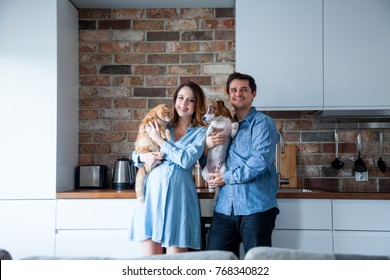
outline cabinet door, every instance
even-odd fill
[[[390,232],[390,221],[389,217],[390,209],[390,200],[341,200],[343,199],[338,200],[334,199],[333,202],[333,226],[334,230],[342,230],[375,231],[386,231]]]
[[[324,109],[386,109],[390,108],[390,1],[380,0],[324,0]]]
[[[341,254],[354,254],[373,255],[390,256],[390,232],[370,231],[334,231],[334,253]]]
[[[290,110],[323,109],[322,41],[322,0],[300,0],[296,1],[284,0],[275,1],[263,0],[236,0],[236,71],[253,75],[258,85],[257,96],[252,104],[261,110]]]
[[[272,238],[273,247],[285,248],[302,250],[312,252],[333,253],[332,232],[331,230],[325,231],[327,230],[274,230]]]
[[[0,219],[1,223],[0,236],[0,247],[9,251],[13,259],[17,259],[35,256],[54,256],[55,230],[55,200],[0,200]]]
[[[327,230],[332,230],[332,218],[331,199],[278,199],[278,205],[281,213],[277,216],[275,229],[290,229]]]
[[[57,224],[56,228],[59,230],[64,229],[128,229],[130,224],[130,220],[134,211],[137,201],[136,199],[59,199],[57,202]]]

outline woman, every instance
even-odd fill
[[[170,254],[188,251],[188,248],[201,249],[200,209],[196,189],[192,175],[192,170],[197,160],[201,157],[204,150],[206,128],[202,120],[206,110],[205,94],[199,85],[192,82],[188,82],[179,86],[173,96],[173,117],[169,124],[168,128],[173,136],[173,141],[167,141],[161,137],[156,124],[151,124],[145,129],[149,135],[160,147],[160,153],[145,153],[137,154],[133,151],[133,160],[138,167],[145,163],[156,166],[149,174],[145,181],[145,201],[139,203],[132,221],[130,232],[130,240],[141,241],[143,253],[147,255],[162,254],[165,247],[166,253]]]

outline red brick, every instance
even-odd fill
[[[198,24],[196,20],[190,19],[192,20],[186,19],[174,19],[170,20],[167,20],[165,26],[166,26],[166,30],[194,30],[198,29]]]
[[[100,133],[95,133],[94,136],[94,141],[97,142],[107,142],[105,143],[120,142],[126,140],[126,133],[122,132],[102,132]]]
[[[80,85],[83,86],[106,86],[110,85],[110,80],[108,76],[84,76],[80,77]]]
[[[79,100],[79,104],[80,108],[111,108],[112,106],[112,100],[107,98],[96,98],[94,99],[81,99]]]
[[[134,52],[137,53],[158,53],[165,52],[165,43],[155,42],[135,42],[134,45]]]
[[[185,8],[181,9],[181,17],[184,18],[213,18],[214,16],[214,9],[210,8]]]
[[[99,43],[99,48],[100,52],[107,53],[126,53],[131,52],[132,48],[132,43],[128,42],[103,42]]]
[[[81,53],[79,56],[80,63],[104,63],[106,64],[112,62],[112,55],[110,54],[106,54],[88,53]]]
[[[125,63],[136,64],[142,64],[146,63],[146,54],[116,54],[115,56],[114,54],[114,59],[115,63],[121,64]]]
[[[79,75],[96,75],[97,73],[97,69],[96,65],[90,65],[84,64],[80,64],[79,67]]]
[[[144,9],[113,9],[112,12],[112,18],[119,19],[127,19],[142,18],[143,12],[144,14]]]
[[[147,34],[147,41],[179,41],[180,39],[180,34],[179,32],[169,31],[160,31],[162,32],[156,31],[149,31]]]
[[[95,159],[95,155],[87,154],[79,154],[79,158],[78,163],[80,165],[91,165],[96,164]]]
[[[162,20],[133,20],[133,30],[164,30],[164,21]]]
[[[95,42],[80,42],[79,47],[79,51],[80,53],[85,52],[96,52],[97,50],[97,43]]]
[[[95,87],[85,87],[81,86],[79,89],[79,97],[80,99],[93,97],[97,97],[98,95],[98,89]]]
[[[209,63],[213,62],[214,55],[211,53],[195,53],[193,54],[181,54],[181,63]]]
[[[174,8],[169,9],[165,9],[162,8],[158,9],[148,9],[146,10],[146,14],[147,18],[176,18],[177,16],[176,8],[175,10]]]
[[[177,54],[150,54],[147,59],[147,63],[152,64],[175,64],[179,63],[180,59],[180,56]]]
[[[81,120],[85,120],[98,119],[98,111],[96,110],[79,110],[79,119]]]
[[[233,30],[215,30],[215,40],[222,40],[235,41],[235,31]]]
[[[180,65],[172,65],[168,66],[168,74],[171,75],[199,75],[200,73],[200,66],[198,65],[182,65],[178,64]]]
[[[143,84],[143,78],[139,76],[116,76],[118,77],[113,77],[112,85],[115,86],[142,86]]]
[[[203,52],[217,52],[234,51],[235,49],[235,43],[231,41],[214,41],[210,42],[201,42],[200,45],[200,51]]]
[[[79,9],[78,12],[78,18],[81,19],[107,19],[111,18],[111,10],[109,9]]]
[[[98,29],[101,30],[112,29],[119,30],[126,29],[130,29],[130,20],[99,20],[98,23]]]
[[[235,22],[234,19],[206,19],[201,22],[201,29],[234,29]]]
[[[110,37],[110,32],[108,31],[79,31],[79,41],[82,42],[94,42],[109,41]]]
[[[199,52],[200,49],[199,44],[198,42],[168,42],[167,45],[167,52],[172,53],[184,53]]]
[[[135,121],[136,119],[137,118],[133,118],[133,120],[115,120],[114,123],[114,130],[117,131],[138,131],[139,126],[140,122],[139,121]],[[136,110],[139,111],[141,110]]]
[[[134,66],[134,75],[162,75],[166,74],[166,66],[160,65],[137,65],[139,66]]]
[[[212,78],[209,76],[189,76],[191,77],[185,76],[180,78],[180,84],[185,82],[190,81],[194,82],[200,85],[212,85]]]
[[[133,99],[116,99],[114,102],[115,109],[116,108],[127,108],[131,109],[138,108],[146,108],[147,100],[145,99],[137,99],[131,98]]]
[[[80,144],[79,147],[79,153],[82,154],[103,154],[110,153],[111,151],[111,145],[109,144]]]
[[[145,82],[145,86],[174,86],[178,85],[177,82],[177,77],[165,76],[147,76]]]
[[[79,133],[79,142],[82,143],[87,142],[91,142],[92,140],[92,133]]]

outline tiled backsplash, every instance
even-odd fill
[[[210,99],[224,96],[224,88],[227,76],[235,70],[235,28],[234,9],[101,9],[97,10],[83,9],[79,10],[80,42],[79,46],[80,58],[80,131],[79,164],[106,164],[111,168],[119,157],[128,157],[132,151],[139,123],[149,109],[162,102],[171,103],[171,96],[178,85],[185,81],[191,80],[200,84]],[[340,141],[339,150],[341,160],[345,161],[345,166],[340,170],[332,169],[331,163],[335,156],[334,130],[317,130],[314,124],[320,120],[311,112],[283,111],[285,112],[266,112],[275,119],[279,128],[283,130],[286,143],[295,143],[298,147],[298,185],[308,187],[336,188],[346,190],[357,188],[367,190],[390,189],[390,172],[381,173],[376,165],[379,155],[379,130],[371,129],[362,130],[363,143],[362,156],[369,171],[369,181],[356,183],[353,170],[353,164],[357,157],[356,130],[339,130]],[[384,161],[390,165],[390,130],[385,130]]]

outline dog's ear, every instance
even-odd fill
[[[219,101],[216,101],[217,107],[221,112],[224,107],[224,101],[222,100],[218,100]]]

